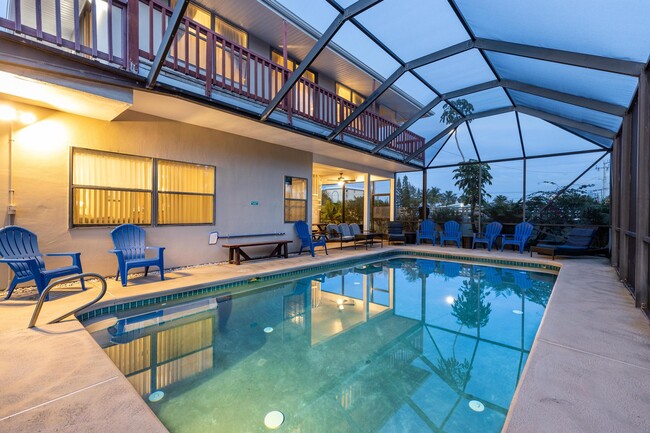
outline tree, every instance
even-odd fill
[[[491,202],[487,203],[483,206],[483,211],[488,215],[491,220],[503,223],[517,223],[522,221],[522,204],[521,200],[515,201],[509,199],[503,195],[497,195]]]
[[[440,122],[450,125],[473,113],[474,109],[473,105],[465,99],[460,99],[453,101],[453,106],[446,104],[443,107],[443,112],[440,118]],[[457,136],[456,129],[454,129],[453,134],[456,145],[463,162],[465,162],[465,157],[460,147]],[[466,121],[470,123],[471,119]]]
[[[470,159],[467,164],[460,165],[453,171],[454,175],[455,184],[462,192],[461,200],[466,205],[470,205],[470,217],[471,223],[475,230],[478,231],[476,220],[476,209],[479,202],[485,201],[485,197],[492,197],[487,192],[485,187],[492,184],[492,177],[489,164],[483,163],[478,163],[477,161]]]
[[[456,194],[452,191],[448,190],[443,193],[443,202],[445,206],[448,206],[457,202],[458,198]]]
[[[427,204],[435,206],[436,204],[440,204],[442,201],[442,193],[440,189],[436,187],[432,187],[427,190]]]

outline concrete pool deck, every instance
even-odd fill
[[[320,252],[313,258],[307,255],[245,263],[240,266],[221,264],[166,272],[167,281],[160,281],[157,274],[144,278],[131,278],[125,288],[111,278],[106,296],[98,305],[106,306],[131,300],[150,297],[154,294],[177,292],[192,287],[312,265],[318,265],[353,257],[363,257],[391,250],[411,250],[556,264],[562,267],[504,427],[504,432],[629,432],[650,431],[647,409],[650,405],[650,327],[642,312],[634,308],[633,300],[605,258],[557,258],[553,262],[543,257],[529,258],[527,254],[476,251],[425,245],[376,248],[361,250],[331,248],[329,257]],[[81,293],[77,288],[64,289],[73,292],[46,303],[36,328],[26,329],[35,305],[34,297],[0,302],[0,399],[0,432],[163,432],[167,431],[132,387],[80,323],[74,317],[59,324],[45,325],[48,321],[93,298],[98,293],[99,284],[95,283],[90,290]]]

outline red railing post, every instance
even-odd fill
[[[206,96],[210,98],[212,91],[212,84],[214,64],[214,60],[215,40],[213,32],[208,32],[206,36],[206,66],[205,70],[206,86]]]

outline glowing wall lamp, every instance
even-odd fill
[[[10,106],[4,105],[0,105],[0,122],[5,122],[9,124],[8,157],[8,196],[9,202],[7,210],[7,214],[10,215],[10,224],[13,224],[13,217],[16,212],[16,205],[14,201],[13,176],[12,173],[12,151],[14,139],[14,125],[16,121],[24,125],[28,125],[35,122],[36,118],[34,114],[27,112],[20,112]]]

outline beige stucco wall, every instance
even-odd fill
[[[149,244],[165,246],[165,267],[171,267],[227,260],[227,250],[220,246],[226,240],[220,240],[218,245],[208,245],[208,234],[216,229],[222,236],[229,234],[286,232],[283,238],[294,239],[293,250],[298,248],[292,224],[284,224],[283,183],[285,175],[308,178],[311,186],[312,154],[221,132],[171,121],[157,119],[135,113],[113,122],[106,122],[31,106],[12,104],[17,108],[35,113],[39,121],[27,127],[18,126],[14,134],[13,161],[15,200],[18,209],[14,223],[37,232],[42,252],[81,251],[84,270],[114,276],[117,261],[108,251],[112,246],[109,233],[112,228],[69,228],[69,180],[70,148],[74,146],[212,165],[216,166],[216,225],[208,226],[145,227]],[[0,123],[0,209],[3,225],[7,224],[7,156],[8,126]],[[7,280],[6,265],[0,265],[0,287],[4,287]],[[57,258],[47,262],[54,266],[65,263]],[[259,201],[259,206],[252,206],[250,201]]]

